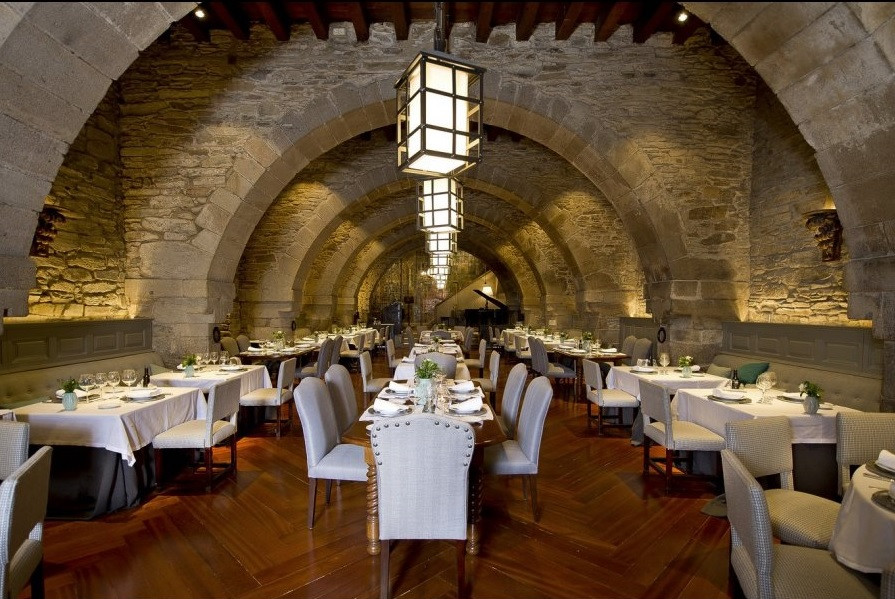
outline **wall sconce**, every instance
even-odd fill
[[[806,228],[815,230],[814,237],[821,251],[822,261],[827,262],[841,260],[842,227],[836,209],[824,209],[806,213],[802,216],[806,217]]]

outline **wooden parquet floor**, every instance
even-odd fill
[[[263,599],[292,597],[373,598],[379,595],[379,559],[365,553],[365,485],[349,482],[333,487],[332,504],[324,507],[320,488],[315,529],[307,530],[307,481],[303,440],[297,421],[291,432],[280,439],[255,430],[238,441],[238,479],[221,483],[211,494],[167,492],[151,496],[142,506],[89,521],[49,521],[45,531],[46,595],[50,598],[216,598]],[[655,473],[645,483],[641,474],[642,450],[631,446],[625,430],[613,429],[603,438],[586,425],[585,404],[569,402],[559,393],[548,414],[542,445],[538,481],[540,521],[534,522],[519,479],[494,479],[485,481],[481,553],[466,560],[472,598],[488,598],[729,597],[727,520],[703,515],[700,509],[713,497],[713,490],[702,482],[690,483],[668,496]],[[452,543],[402,541],[392,549],[391,573],[394,597],[455,597],[455,555]],[[388,376],[383,356],[375,358],[373,376]],[[501,385],[509,367],[503,363]]]

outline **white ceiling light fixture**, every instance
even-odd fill
[[[462,230],[464,225],[463,214],[463,188],[456,179],[448,178],[437,178],[421,181],[418,185],[418,228],[423,231],[440,233],[447,232],[458,232]]]
[[[451,254],[457,251],[456,232],[426,232],[426,250],[430,255],[447,254]]]

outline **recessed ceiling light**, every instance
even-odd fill
[[[204,19],[206,16],[206,12],[200,7],[199,7],[194,10],[194,14],[196,18],[200,19]]]
[[[687,12],[683,11],[679,13],[677,17],[677,22],[682,23],[686,22],[689,16]]]

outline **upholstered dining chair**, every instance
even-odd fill
[[[622,342],[620,350],[622,354],[632,356],[634,351],[634,346],[637,340],[637,337],[633,335],[627,335]],[[629,358],[628,365],[636,365],[636,361],[632,362]]]
[[[375,422],[371,431],[371,444],[374,449],[377,480],[381,576],[381,599],[391,597],[390,560],[391,541],[401,539],[434,539],[455,540],[456,551],[458,596],[466,597],[465,562],[469,496],[469,470],[476,435],[469,424],[430,414],[413,414],[386,422]]]
[[[386,352],[389,368],[393,374],[396,369],[401,363],[401,358],[397,358],[395,345],[393,339],[389,338],[386,342]]]
[[[647,477],[650,466],[665,477],[666,492],[671,490],[675,460],[685,460],[689,465],[692,472],[692,451],[719,451],[725,448],[725,439],[699,424],[683,420],[673,420],[671,412],[669,393],[662,387],[647,381],[640,381],[639,385],[641,405],[641,412],[644,418],[643,462],[643,476]],[[651,441],[665,448],[663,458],[652,458],[650,454]]]
[[[637,360],[642,359],[648,359],[651,357],[652,349],[652,340],[645,338],[638,338],[635,342],[632,350],[631,359],[631,364],[632,366],[637,364]]]
[[[324,379],[328,390],[333,401],[334,413],[338,431],[341,436],[357,421],[359,412],[354,388],[350,373],[345,367],[339,364],[334,364],[326,371]]]
[[[431,332],[430,338],[433,339],[437,338],[443,340],[452,340],[452,334],[450,331],[440,330],[436,330]]]
[[[468,358],[469,350],[466,350],[467,356],[465,359],[465,363],[472,373],[472,368],[479,368],[479,377],[484,377],[484,372],[486,364],[487,346],[487,340],[483,338],[479,342],[477,358]]]
[[[249,348],[250,344],[250,340],[248,336],[244,334],[239,334],[236,338],[237,344],[240,352],[244,352]]]
[[[162,462],[162,451],[172,449],[182,449],[201,450],[204,455],[205,490],[209,493],[215,481],[236,472],[237,466],[236,422],[239,409],[241,381],[238,377],[215,385],[208,394],[206,417],[185,422],[168,429],[155,437],[152,442],[155,458],[156,482],[161,486],[163,469]],[[226,463],[214,463],[213,447],[229,439],[230,453],[230,461]],[[214,475],[215,465],[221,468],[217,476]]]
[[[500,354],[497,350],[492,350],[489,361],[488,377],[472,378],[473,382],[479,385],[484,393],[488,395],[489,402],[494,408],[498,383],[500,364]]]
[[[240,397],[239,402],[241,406],[256,408],[260,407],[265,408],[275,408],[275,437],[280,438],[282,429],[290,430],[292,421],[292,405],[297,359],[290,358],[280,362],[276,385],[270,388],[262,388],[256,389]],[[281,410],[286,407],[286,419],[282,418]]]
[[[414,363],[416,369],[424,360],[428,359],[438,364],[439,368],[446,378],[452,379],[456,377],[457,360],[456,356],[439,352],[431,352],[423,354],[416,354]]]
[[[15,599],[30,580],[31,598],[44,599],[43,545],[43,524],[47,509],[52,448],[44,445],[6,477],[0,486],[0,599]]]
[[[837,434],[837,462],[839,473],[840,494],[844,495],[845,490],[851,479],[852,473],[858,466],[877,459],[881,450],[886,449],[892,451],[895,446],[895,413],[845,412],[838,412],[836,416]]]
[[[779,474],[780,487],[766,490],[765,495],[773,533],[784,543],[824,549],[828,547],[840,509],[840,504],[825,498],[795,490],[793,477],[792,430],[789,418],[781,415],[725,423],[726,448],[732,451],[751,474],[757,478]]]
[[[604,389],[602,374],[598,363],[591,360],[582,360],[582,367],[586,392],[587,403],[587,422],[589,427],[592,419],[597,419],[597,435],[603,435],[603,426],[631,426],[623,424],[623,415],[622,410],[629,409],[636,413],[640,406],[640,400],[634,395],[620,389]],[[615,410],[616,414],[607,414],[603,411],[607,408]],[[596,406],[597,413],[595,417],[592,413],[592,406]]]
[[[326,481],[325,502],[329,505],[333,480],[344,480],[362,482],[366,482],[368,467],[364,459],[364,449],[359,445],[343,444],[339,442],[340,438],[332,399],[323,380],[316,378],[305,378],[296,389],[296,404],[303,430],[307,461],[309,489],[308,504],[308,528],[312,529],[314,525],[317,483],[320,478]]]
[[[373,402],[373,397],[387,387],[391,379],[387,377],[373,377],[372,369],[373,371],[372,359],[369,351],[363,351],[359,357],[360,365],[362,389],[365,397],[365,405]]]
[[[7,478],[28,459],[28,449],[30,428],[29,423],[0,420],[0,482]]]
[[[530,368],[532,368],[532,356],[528,342],[528,338],[524,335],[518,334],[514,334],[514,345],[516,358],[518,361],[523,362]]]
[[[348,360],[350,365],[359,369],[360,363],[360,355],[363,353],[366,340],[366,333],[359,333],[356,338],[354,348],[349,347],[349,349],[340,351],[340,360],[343,359]]]
[[[730,564],[747,599],[858,598],[892,597],[894,587],[890,571],[883,574],[883,588],[888,587],[888,592],[880,593],[880,585],[867,576],[841,565],[828,550],[774,543],[766,493],[732,450],[720,451],[722,464],[731,541]]]
[[[515,437],[516,426],[523,395],[528,377],[528,370],[525,364],[520,363],[515,365],[510,371],[505,382],[500,404],[500,413],[498,417],[498,422],[509,440]]]
[[[343,343],[344,339],[342,335],[337,335],[332,341],[330,349],[330,357],[327,365],[322,368],[319,378],[322,380],[323,376],[330,365],[340,363]],[[355,361],[354,365],[358,365]]]
[[[561,364],[549,362],[549,358],[546,346],[543,341],[536,337],[532,336],[527,339],[532,356],[532,369],[538,374],[547,377],[551,382],[566,383],[564,392],[567,398],[570,390],[577,376],[577,372],[573,369]]]
[[[523,494],[527,485],[531,500],[531,507],[533,519],[538,522],[537,495],[537,479],[540,445],[547,411],[554,392],[547,377],[537,377],[529,385],[525,393],[514,439],[509,439],[500,444],[485,448],[484,463],[484,471],[488,474],[523,477]]]
[[[297,377],[300,380],[310,377],[322,378],[329,367],[332,355],[332,348],[334,341],[329,338],[325,338],[321,343],[319,348],[317,361],[304,367],[299,370]]]
[[[239,346],[237,342],[234,338],[227,336],[221,337],[220,344],[222,350],[228,352],[231,357],[236,357],[240,352]]]

